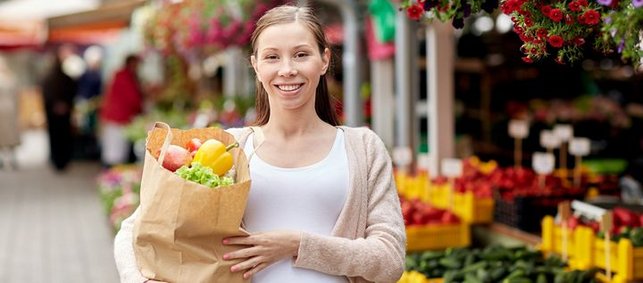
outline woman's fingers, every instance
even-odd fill
[[[243,258],[248,258],[259,255],[261,252],[262,247],[255,246],[254,246],[242,249],[225,254],[224,253],[223,259],[228,260],[238,259]]]
[[[250,270],[244,273],[243,276],[246,280],[247,279],[251,277],[260,271],[266,268],[269,265],[266,263],[261,263],[259,264]]]
[[[257,256],[255,256],[232,266],[230,269],[233,272],[239,271],[248,270],[252,269],[263,263],[262,261],[263,261],[261,257]]]

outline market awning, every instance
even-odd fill
[[[84,44],[89,44],[100,43],[115,38],[122,29],[129,26],[132,12],[145,4],[145,0],[128,0],[105,4],[93,10],[53,17],[47,19],[48,33],[47,42],[72,42]]]
[[[46,29],[44,25],[41,21],[0,21],[0,50],[4,50],[27,47],[36,47],[41,45],[44,41],[46,37]]]

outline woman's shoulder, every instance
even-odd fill
[[[338,126],[338,128],[344,131],[347,141],[352,142],[357,142],[362,144],[366,143],[367,144],[383,144],[383,142],[379,136],[371,129],[363,126],[359,127],[342,126]]]

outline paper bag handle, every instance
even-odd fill
[[[173,135],[171,129],[169,125],[163,122],[155,122],[154,127],[157,128],[162,128],[167,129],[165,138],[162,146],[161,149],[158,160],[159,164],[163,164],[164,159],[168,148],[172,139],[173,139]]]

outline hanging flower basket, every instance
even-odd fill
[[[600,0],[596,2],[606,7],[602,17],[603,21],[601,29],[602,33],[602,40],[606,43],[614,47],[624,61],[630,61],[639,66],[643,63],[643,0]]]
[[[144,37],[149,46],[167,52],[175,52],[181,54],[189,60],[200,58],[204,55],[216,53],[233,46],[246,47],[249,43],[251,34],[254,30],[256,21],[267,11],[271,8],[286,2],[282,0],[186,0],[178,3],[173,3],[169,1],[162,2],[156,10],[155,16],[150,20],[144,32]]]
[[[400,4],[401,9],[406,11],[409,18],[413,20],[425,22],[430,22],[436,19],[443,22],[451,21],[453,27],[459,29],[464,27],[464,20],[471,15],[483,11],[490,13],[498,7],[498,0],[423,0],[419,1],[407,0],[403,0]]]
[[[586,44],[593,44],[601,50],[605,51],[609,49],[603,42],[594,40],[602,33],[600,28],[602,7],[597,3],[591,0],[579,0],[567,1],[563,0],[551,1],[523,0],[505,0],[501,6],[502,12],[510,16],[514,24],[514,30],[523,42],[521,50],[525,55],[523,61],[530,63],[551,55],[555,56],[555,61],[562,64],[579,60],[582,56]]]

